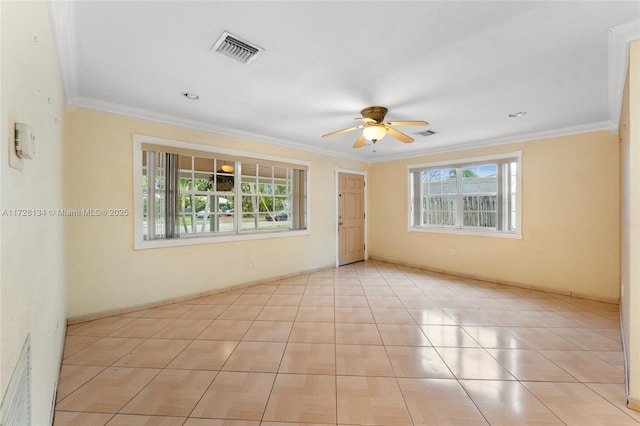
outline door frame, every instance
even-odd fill
[[[368,209],[367,190],[367,171],[348,169],[337,167],[335,167],[335,174],[334,181],[335,191],[334,189],[335,197],[335,213],[334,217],[335,233],[335,266],[339,268],[339,237],[338,233],[339,199],[339,174],[342,173],[362,175],[364,180],[364,212],[365,216],[364,221],[364,242],[365,246],[364,257],[364,261],[368,260],[368,217],[367,213]]]

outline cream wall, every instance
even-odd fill
[[[640,41],[631,44],[629,55],[629,64],[620,124],[621,180],[621,282],[622,289],[621,306],[625,348],[628,365],[627,374],[629,390],[630,406],[640,411],[640,337],[638,331],[640,327],[640,261],[640,122],[638,118],[640,114]]]
[[[31,401],[32,425],[49,425],[53,398],[61,361],[65,324],[65,303],[64,236],[62,219],[49,216],[12,216],[11,211],[15,209],[48,209],[62,206],[62,114],[64,101],[51,29],[47,2],[4,2],[0,3],[0,34],[2,56],[0,81],[0,172],[1,176],[0,255],[0,393],[4,396],[26,337],[30,334],[31,344]],[[8,167],[8,139],[13,134],[13,120],[29,124],[37,136],[36,159],[24,161],[22,172]]]
[[[479,278],[491,281],[509,283],[617,302],[619,295],[619,169],[617,136],[609,132],[597,132],[556,138],[374,164],[369,171],[369,195],[369,253],[371,257],[413,266]],[[522,150],[522,239],[415,232],[407,232],[408,203],[407,165],[512,152]],[[455,257],[450,254],[451,248],[456,249]]]
[[[365,171],[366,164],[271,145],[84,109],[68,112],[65,118],[65,209],[97,208],[116,208],[133,209],[132,134],[140,134],[281,157],[310,161],[310,235],[302,236],[142,250],[133,250],[133,216],[123,217],[67,217],[68,316],[72,318],[119,309],[132,307],[199,293],[320,268],[333,266],[335,261],[335,166]],[[253,265],[249,271],[246,266],[249,259]]]

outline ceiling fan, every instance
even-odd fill
[[[405,143],[410,143],[415,140],[407,135],[393,128],[392,126],[426,126],[430,123],[423,121],[383,121],[388,109],[382,106],[371,106],[361,110],[362,117],[354,118],[363,122],[364,124],[328,133],[322,136],[324,138],[350,131],[360,129],[364,129],[352,148],[359,148],[365,145],[366,141],[371,141],[375,144],[379,140],[383,138],[387,133]]]

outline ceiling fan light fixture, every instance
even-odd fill
[[[366,139],[375,143],[377,141],[382,139],[386,135],[387,131],[383,125],[379,124],[370,124],[363,129],[363,134]]]

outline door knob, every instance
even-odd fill
[[[338,225],[343,225],[343,223],[344,222],[340,221],[339,220]]]

